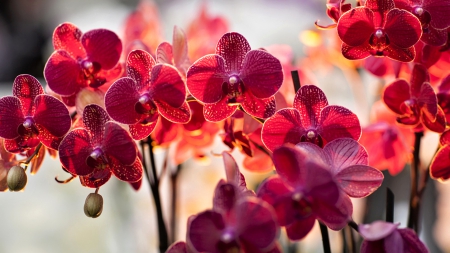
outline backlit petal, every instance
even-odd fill
[[[59,147],[59,154],[60,160],[65,169],[71,173],[71,174],[83,176],[88,175],[95,170],[87,165],[86,160],[89,156],[93,149],[90,144],[91,140],[88,132],[84,129],[78,128],[73,130],[67,134],[61,143]]]
[[[60,24],[54,31],[53,36],[53,45],[55,50],[63,50],[67,52],[72,58],[77,59],[82,59],[86,57],[86,53],[82,45],[81,40],[82,32],[73,24],[65,22],[67,23]]]
[[[238,106],[236,105],[228,105],[227,100],[228,102],[228,98],[226,96],[219,101],[220,102],[209,104],[204,104],[204,108],[203,111],[205,119],[208,121],[214,122],[221,121],[231,116],[235,112],[236,112]]]
[[[151,86],[149,87],[149,91],[150,95],[154,101],[162,102],[166,103],[172,107],[179,108],[185,101],[186,95],[186,91],[185,84],[182,79],[179,73],[175,68],[170,65],[164,64],[158,64],[153,67],[151,74]]]
[[[56,137],[61,137],[65,135],[69,130],[71,126],[71,118],[68,111],[66,107],[62,102],[55,98],[51,96],[47,95],[38,95],[35,100],[35,104],[36,110],[35,114],[33,118],[36,124],[38,124],[47,129],[49,133]]]
[[[13,84],[13,96],[19,98],[22,105],[22,111],[24,115],[31,116],[34,114],[34,110],[33,103],[36,96],[44,93],[42,86],[38,80],[34,77],[27,74],[23,74],[16,77]]]
[[[134,50],[130,52],[127,58],[126,68],[127,76],[135,80],[136,84],[136,90],[140,92],[141,91],[146,88],[150,85],[150,74],[153,67],[156,63],[152,56],[147,52],[143,50]]]
[[[53,53],[48,60],[45,66],[44,71],[44,76],[50,89],[56,93],[60,95],[68,96],[73,94],[80,89],[80,84],[82,76],[82,71],[80,66],[68,53],[64,51],[58,50]]]
[[[18,128],[24,121],[24,116],[21,109],[21,104],[19,99],[15,97],[11,96],[7,96],[0,98],[0,137],[7,139],[13,139],[19,136]]]
[[[114,82],[108,90],[105,95],[105,106],[107,111],[111,118],[121,123],[126,124],[135,124],[140,120],[141,116],[135,109],[136,103],[139,103],[139,99],[140,95],[137,90],[136,83],[133,79],[127,77],[123,77]]]
[[[261,137],[264,144],[269,150],[274,151],[275,148],[279,147],[285,143],[290,143],[295,145],[301,141],[301,137],[305,134],[305,129],[302,125],[302,121],[300,119],[300,113],[295,109],[282,109],[276,112],[273,116],[266,120],[263,126],[262,131],[262,135]]]
[[[306,128],[315,128],[319,123],[320,114],[323,108],[325,108],[328,104],[327,98],[324,93],[319,87],[312,85],[304,85],[300,89],[296,94],[294,100],[293,107],[299,111],[301,119],[302,125]]]
[[[119,59],[122,52],[122,45],[121,41],[117,35],[113,32],[105,29],[97,29],[86,32],[81,38],[83,46],[87,53],[88,58],[90,61],[99,63],[102,69],[110,69],[114,67],[117,63]]]
[[[339,20],[337,27],[338,34],[341,40],[346,44],[350,46],[358,46],[369,40],[370,36],[374,33],[375,27],[373,21],[373,12],[369,8],[361,7],[357,7],[343,14]]]
[[[236,74],[240,71],[242,63],[246,55],[251,49],[249,44],[245,38],[241,34],[234,32],[230,32],[232,33],[227,33],[222,36],[218,43],[216,47],[216,53],[224,58],[225,62],[225,66],[226,72],[231,72]]]
[[[401,48],[407,48],[412,46],[418,42],[422,34],[422,30],[420,22],[414,15],[409,12],[405,10],[393,9],[388,12],[384,29],[391,43]]]

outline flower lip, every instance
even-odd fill
[[[235,239],[235,236],[233,232],[228,229],[227,230],[226,229],[222,235],[221,235],[220,239],[222,242],[227,244],[231,242]]]

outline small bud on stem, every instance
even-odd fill
[[[85,202],[84,209],[84,213],[85,213],[87,217],[96,218],[100,216],[102,212],[103,208],[103,199],[101,195],[97,193],[90,193],[87,197]]]
[[[27,176],[23,168],[19,166],[13,166],[9,171],[7,175],[7,184],[10,191],[19,191],[23,190],[27,183]]]

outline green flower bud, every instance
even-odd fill
[[[19,166],[13,166],[9,171],[7,175],[7,184],[10,191],[19,191],[23,190],[27,183],[27,176],[23,168]]]
[[[87,217],[96,218],[100,216],[102,212],[103,208],[103,199],[101,195],[96,193],[90,193],[87,197],[85,202],[84,209],[84,213],[85,213]]]

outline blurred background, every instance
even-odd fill
[[[77,179],[66,185],[57,184],[53,178],[65,179],[69,176],[61,170],[58,161],[47,157],[39,173],[30,177],[25,191],[20,193],[0,193],[0,253],[103,252],[157,252],[157,230],[153,202],[146,180],[137,193],[127,184],[113,178],[99,190],[104,199],[103,215],[96,219],[87,218],[83,211],[84,200],[93,190],[82,187]],[[138,5],[138,0],[0,0],[0,96],[10,95],[13,81],[17,75],[26,73],[37,77],[44,86],[43,69],[53,49],[51,40],[53,31],[57,25],[63,22],[72,22],[84,32],[98,28],[105,28],[115,31],[119,36],[123,36],[125,19]],[[316,51],[312,50],[321,43],[313,23],[318,19],[325,24],[331,23],[326,14],[326,0],[254,0],[202,1],[160,0],[155,1],[162,39],[171,42],[174,24],[186,30],[189,23],[199,15],[202,5],[206,3],[209,16],[223,16],[228,22],[231,31],[239,32],[246,37],[252,48],[266,47],[276,44],[287,45],[294,60],[313,55],[318,59],[322,56],[328,59],[334,57],[319,47]],[[347,107],[356,113],[364,125],[368,123],[372,96],[379,87],[377,79],[366,73],[359,73],[360,88],[356,88],[352,82],[352,74],[335,65],[324,65],[322,60],[309,60],[307,72],[311,74],[309,80],[318,84],[325,92],[331,104],[337,104]],[[179,180],[179,218],[177,238],[184,241],[187,217],[211,207],[212,203],[212,191],[219,179],[224,177],[222,159],[211,156],[206,164],[190,160],[185,164]],[[436,188],[434,181],[427,190],[424,199],[424,221],[421,238],[425,240],[431,252],[450,252],[447,229],[450,225],[450,205],[445,200],[450,199],[448,185],[439,184]],[[406,226],[409,192],[409,173],[407,169],[394,179],[386,173],[384,186],[369,198],[369,213],[365,214],[358,210],[358,206],[364,205],[365,200],[355,201],[355,221],[368,222],[384,218],[384,199],[386,186],[392,187],[396,198],[395,221],[400,222],[402,227]],[[322,252],[320,234],[317,228],[298,246],[298,252]],[[341,233],[332,232],[333,252],[342,252]],[[255,184],[264,177],[244,170],[250,184]],[[216,154],[227,149],[218,138],[211,150]],[[167,181],[162,181],[163,200],[169,197]],[[160,166],[165,152],[157,149],[156,154]],[[243,159],[238,151],[233,152],[239,162]],[[169,202],[164,201],[164,211],[169,212]],[[431,155],[423,152],[424,161],[429,161]],[[430,143],[436,143],[436,136],[429,135]],[[315,31],[311,34],[307,30]]]

